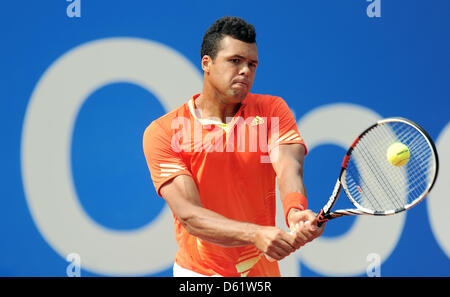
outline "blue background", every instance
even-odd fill
[[[399,115],[420,122],[435,140],[450,119],[450,1],[381,0],[381,18],[369,18],[365,12],[369,3],[364,0],[344,1],[327,0],[309,1],[98,1],[81,0],[81,18],[69,18],[66,14],[67,2],[63,0],[43,1],[3,1],[0,22],[0,219],[0,276],[65,276],[66,261],[49,246],[34,225],[24,195],[20,162],[21,132],[27,105],[33,90],[46,69],[59,57],[75,47],[90,41],[110,37],[137,37],[159,42],[175,49],[200,69],[200,45],[204,31],[218,18],[225,15],[241,16],[256,27],[260,62],[252,92],[273,94],[285,98],[298,119],[312,109],[328,103],[344,102],[362,105],[385,117]],[[164,114],[165,110],[154,95],[134,84],[116,83],[99,88],[84,103],[78,115],[73,135],[72,156],[74,183],[84,209],[98,223],[112,229],[127,230],[140,227],[152,221],[165,203],[156,197],[141,148],[141,136],[148,123]],[[384,276],[450,276],[449,258],[440,248],[431,232],[427,217],[426,204],[422,204],[408,213],[404,230],[395,251],[382,266]],[[308,162],[312,164],[327,164],[324,172],[312,169],[304,177],[310,193],[327,198],[331,189],[320,185],[333,185],[337,173],[333,169],[340,164],[343,149],[326,145],[311,152]],[[349,218],[327,231],[326,236],[336,236],[351,228],[353,219]],[[314,271],[302,266],[301,275],[316,276]],[[106,145],[115,149],[105,152],[98,148]],[[96,276],[94,272],[82,271],[82,276]],[[413,255],[415,263],[411,268],[406,265]],[[169,268],[160,275],[172,275]],[[112,126],[115,133],[110,135],[107,128]],[[419,229],[422,237],[416,236]]]

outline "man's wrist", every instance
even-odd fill
[[[291,208],[289,211],[287,219],[290,226],[292,220],[292,216],[296,213],[300,212],[303,210],[296,208]]]
[[[304,210],[307,208],[307,201],[306,196],[298,192],[291,192],[283,197],[282,199],[283,207],[285,214],[285,220],[288,227],[290,227],[289,218],[292,209],[301,210],[299,211]]]
[[[259,234],[258,234],[263,227],[263,226],[258,225],[254,224],[248,224],[249,231],[248,234],[248,240],[250,244],[256,245],[256,243],[258,239]]]

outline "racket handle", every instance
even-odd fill
[[[329,220],[327,219],[326,219],[323,215],[323,208],[317,216],[316,215],[315,222],[320,229],[321,225],[325,222]]]

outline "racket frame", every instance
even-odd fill
[[[339,176],[332,193],[328,201],[316,217],[317,224],[319,227],[325,222],[335,218],[350,215],[366,215],[383,216],[392,215],[409,209],[417,204],[425,198],[434,186],[439,170],[439,163],[437,151],[434,143],[428,133],[418,124],[410,120],[399,117],[392,117],[377,121],[377,122],[366,129],[355,139],[347,151],[343,160]],[[352,196],[345,185],[345,176],[347,167],[351,154],[358,143],[366,134],[377,126],[385,124],[391,122],[403,122],[416,128],[426,140],[431,148],[432,153],[436,162],[436,170],[432,181],[431,181],[422,195],[403,207],[398,209],[386,211],[375,211],[362,207]],[[331,210],[338,198],[342,188],[351,202],[356,208],[354,209],[341,209],[331,212]]]

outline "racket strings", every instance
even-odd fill
[[[398,211],[407,207],[423,196],[429,187],[431,177],[435,171],[436,161],[431,147],[424,135],[416,128],[404,122],[389,122],[375,127],[362,137],[353,150],[347,167],[344,186],[353,200],[362,206],[375,212]],[[387,159],[386,152],[389,146],[397,141],[407,146],[410,153],[409,161],[406,165],[397,167],[391,164]]]
[[[420,131],[409,125],[397,123],[393,125],[393,131],[397,134],[399,141],[406,144],[410,149],[410,158],[408,164],[405,168],[408,178],[406,186],[408,190],[406,194],[407,202],[411,203],[416,199],[420,197],[426,189],[429,179],[432,174],[433,167],[432,162],[432,150],[427,140]]]
[[[420,133],[416,133],[414,137],[405,138],[405,140],[410,142],[417,152],[414,156],[414,158],[410,158],[409,167],[408,166],[409,176],[409,181],[410,189],[407,193],[416,193],[410,197],[416,197],[425,190],[426,186],[426,181],[428,181],[433,169],[432,160],[433,155],[428,143],[424,137]],[[411,130],[413,128],[408,126]],[[411,132],[410,135],[414,135]]]
[[[387,209],[398,208],[402,206],[401,197],[402,197],[395,188],[391,181],[399,181],[399,178],[382,174],[383,170],[374,155],[369,153],[369,148],[367,147],[367,143],[363,142],[360,146],[361,152],[361,156],[364,160],[364,162],[369,166],[361,167],[364,171],[364,175],[371,176],[375,177],[370,179],[364,179],[365,186],[364,188],[364,192],[370,193],[370,196],[361,196],[361,198],[358,202],[367,208],[373,209],[377,211],[381,211]],[[384,197],[390,197],[390,199],[384,199]]]
[[[424,189],[424,182],[429,175],[428,171],[423,169],[429,168],[429,158],[431,155],[431,150],[429,147],[428,143],[421,133],[413,127],[405,124],[397,123],[393,123],[392,129],[399,139],[396,140],[408,145],[410,152],[409,164],[403,169],[408,178],[406,186],[407,191],[405,197],[408,203],[410,203],[415,199],[420,196]],[[422,190],[417,192],[413,190],[411,192],[411,187],[418,189],[422,184]],[[415,193],[414,195],[410,195],[410,193]]]
[[[396,189],[392,182],[396,183],[402,178],[391,174],[389,176],[382,173],[387,169],[380,167],[384,164],[379,162],[379,158],[381,151],[377,150],[377,154],[371,153],[369,149],[373,148],[377,149],[379,147],[372,144],[369,137],[365,136],[361,141],[358,147],[360,151],[360,156],[368,166],[359,166],[364,173],[364,176],[372,176],[375,178],[368,179],[364,179],[367,187],[364,187],[365,192],[370,193],[369,197],[361,196],[365,198],[363,201],[361,198],[358,202],[365,207],[379,211],[395,208],[400,208],[403,203],[401,201],[402,193],[398,193],[398,189]],[[371,133],[375,133],[375,136],[380,139],[387,139],[385,135],[380,135],[379,131],[372,130]],[[385,197],[390,197],[390,199],[382,199]],[[376,201],[378,207],[374,207]],[[353,171],[357,173],[359,171]]]
[[[384,141],[382,145],[378,147],[378,153],[381,159],[384,168],[383,169],[384,172],[389,172],[387,175],[391,177],[393,181],[393,185],[397,190],[398,195],[395,200],[397,209],[402,209],[405,205],[408,197],[406,191],[406,187],[401,187],[406,184],[407,176],[406,167],[402,167],[398,168],[394,166],[387,161],[386,153],[387,149],[391,144],[400,140],[401,143],[410,143],[410,139],[407,137],[413,135],[406,128],[410,126],[398,125],[395,124],[390,127],[386,125],[382,126],[383,129],[376,129],[379,137],[381,137]],[[392,199],[394,197],[387,197],[390,198]]]
[[[382,211],[387,209],[398,208],[399,203],[395,203],[398,198],[394,200],[394,197],[398,197],[394,190],[390,182],[379,174],[379,169],[374,165],[373,161],[368,162],[366,157],[366,161],[369,165],[365,167],[353,168],[353,166],[349,166],[350,171],[350,175],[354,181],[350,184],[354,186],[359,183],[361,185],[357,186],[358,191],[352,190],[352,197],[355,197],[357,202],[364,207],[377,211]],[[374,178],[368,179],[359,177],[358,174],[365,176],[374,176]],[[380,199],[380,197],[389,197],[392,199]],[[361,173],[352,174],[359,171]]]
[[[350,163],[349,167],[350,171],[347,171],[347,175],[350,174],[352,178],[348,179],[347,182],[351,197],[359,197],[361,196],[360,191],[361,193],[363,188],[365,193],[365,194],[371,197],[370,198],[365,200],[372,206],[367,208],[374,209],[381,209],[383,208],[379,201],[376,198],[371,189],[372,187],[365,179],[361,179],[360,182],[361,186],[357,185],[356,181],[355,183],[355,178],[352,173],[356,171],[352,167],[352,163]],[[361,199],[357,199],[358,204],[364,204],[362,203],[361,203]],[[366,207],[365,204],[364,207]]]
[[[407,140],[401,135],[407,135],[406,133],[405,126],[393,126],[390,130],[388,126],[383,126],[383,129],[377,129],[378,136],[384,140],[382,146],[377,147],[379,156],[383,162],[380,163],[384,165],[383,172],[389,172],[389,176],[393,179],[393,183],[400,193],[397,200],[398,202],[397,207],[401,208],[405,205],[406,195],[404,188],[397,186],[404,184],[406,180],[406,175],[405,168],[398,168],[398,170],[391,165],[387,160],[386,151],[390,144],[399,140],[397,139],[399,138],[403,139],[402,142]]]

